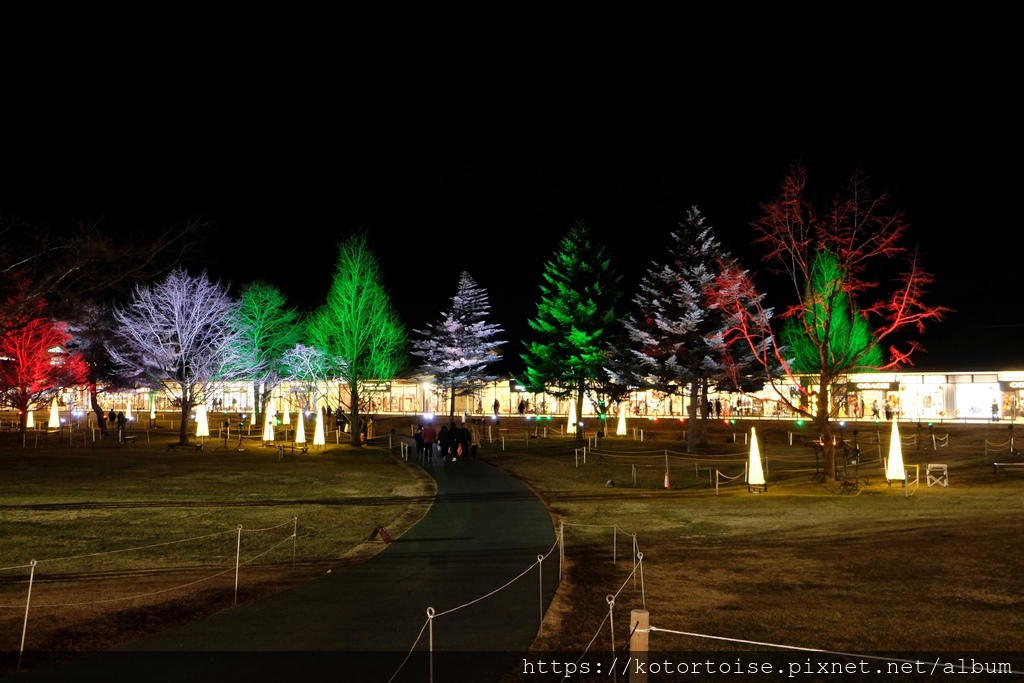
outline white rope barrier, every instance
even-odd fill
[[[858,659],[869,659],[877,661],[900,663],[922,664],[921,660],[911,660],[824,649],[785,645],[774,643],[716,636],[676,630],[659,628],[651,625],[647,632],[658,632],[746,645],[775,648],[784,650],[805,652]],[[961,671],[970,672],[967,666],[949,663],[941,663],[945,666],[951,666]],[[1022,671],[1000,672],[1021,675]],[[937,668],[941,664],[937,659],[934,664]]]
[[[433,619],[450,614],[480,602],[494,595],[515,583],[529,573],[536,567],[542,567],[543,560],[548,558],[561,545],[557,538],[555,544],[543,555],[538,555],[536,561],[521,573],[501,586],[470,601],[441,612],[436,612],[432,606],[427,608],[427,619],[413,643],[409,649],[406,656],[388,681],[393,681],[407,662],[418,644],[424,633],[429,627],[430,639],[429,649],[431,657],[431,679],[432,681],[433,627]],[[540,598],[543,600],[543,593]]]

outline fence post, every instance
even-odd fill
[[[294,518],[294,524],[292,537],[293,539],[293,556],[292,566],[293,572],[295,569],[296,561],[297,539],[297,515]]]
[[[20,671],[26,636],[32,589],[34,580],[34,573],[37,562],[35,559],[30,562],[30,576],[23,625],[17,668],[16,670]]]
[[[633,626],[630,642],[630,651],[631,661],[637,662],[629,669],[629,683],[647,683],[647,668],[649,633],[649,612],[644,609],[634,609],[631,613],[631,620]]]
[[[240,548],[240,544],[241,532],[243,527],[239,524],[237,527],[236,561],[235,581],[234,592],[234,604],[237,605],[239,574]]]
[[[543,626],[544,609],[543,606],[543,564],[544,556],[539,554],[537,555],[538,569],[539,599],[539,630],[541,630]]]
[[[615,596],[612,594],[607,594],[606,599],[609,610],[609,620],[611,643],[610,651],[616,652],[614,630],[614,610]]]

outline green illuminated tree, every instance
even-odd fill
[[[298,344],[302,335],[299,312],[288,305],[285,296],[274,286],[262,281],[255,281],[242,288],[238,307],[233,321],[240,331],[238,342],[243,349],[241,356],[253,364],[251,368],[240,368],[253,382],[254,395],[259,411],[256,424],[261,424],[273,390],[279,385],[287,373],[282,363],[284,355]]]
[[[814,256],[804,298],[805,305],[801,315],[787,318],[780,333],[780,339],[790,358],[792,371],[797,374],[820,374],[824,367],[829,375],[836,377],[853,372],[872,371],[885,364],[882,349],[876,344],[870,322],[854,305],[844,287],[845,278],[837,256],[823,250]]]
[[[314,312],[307,327],[307,340],[324,354],[330,365],[331,374],[346,382],[349,392],[348,411],[352,432],[352,446],[361,446],[358,428],[363,399],[375,384],[392,379],[403,367],[406,351],[406,332],[383,285],[379,264],[365,233],[358,233],[342,241],[335,273],[326,303]]]
[[[874,194],[863,171],[852,172],[848,182],[823,205],[810,199],[805,169],[797,164],[785,177],[776,196],[761,206],[761,215],[751,223],[759,243],[767,247],[766,263],[793,284],[796,302],[783,312],[782,344],[776,344],[766,317],[738,308],[734,295],[752,296],[756,289],[749,278],[736,278],[730,290],[718,298],[723,309],[736,317],[725,337],[728,344],[746,348],[766,371],[779,400],[796,413],[814,420],[817,433],[825,439],[825,481],[832,482],[836,474],[831,422],[840,408],[831,392],[851,372],[894,370],[910,363],[919,343],[901,338],[909,330],[923,331],[926,321],[941,320],[948,308],[924,304],[933,277],[925,270],[919,254],[902,246],[908,227],[904,213],[893,208],[888,194]],[[810,385],[799,381],[802,373],[811,375]],[[791,397],[787,388],[798,387],[799,395]]]
[[[614,309],[621,295],[619,288],[621,277],[615,272],[603,246],[596,243],[583,223],[577,223],[560,242],[560,249],[544,267],[540,301],[537,305],[537,317],[527,322],[534,334],[534,339],[523,343],[527,351],[521,356],[526,366],[524,382],[530,391],[547,391],[560,398],[570,397],[576,402],[576,415],[581,417],[584,398],[588,390],[605,385],[609,343],[613,339],[618,317]]]
[[[456,395],[472,395],[488,383],[496,381],[498,377],[488,372],[488,368],[502,357],[498,349],[504,342],[493,338],[503,330],[485,319],[490,308],[487,290],[479,286],[466,271],[460,275],[456,293],[451,299],[451,307],[443,313],[441,319],[422,330],[413,330],[422,338],[412,340],[412,354],[423,359],[418,371],[433,376],[435,384],[446,389],[449,399],[449,419],[454,420]]]

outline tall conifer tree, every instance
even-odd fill
[[[522,356],[526,366],[524,382],[531,391],[546,390],[560,397],[568,397],[576,402],[576,416],[582,416],[583,399],[588,389],[603,384],[609,344],[617,322],[616,306],[621,295],[619,287],[621,278],[614,270],[604,247],[593,240],[589,230],[583,223],[577,223],[562,240],[553,260],[545,264],[536,318],[527,322],[534,334],[534,339],[523,343],[527,351]]]
[[[713,302],[725,265],[735,261],[723,248],[698,209],[693,207],[671,237],[667,261],[664,265],[654,264],[641,281],[638,293],[633,300],[638,310],[623,322],[632,346],[629,351],[641,377],[632,378],[665,394],[679,394],[689,386],[688,414],[691,427],[688,431],[688,448],[693,449],[698,437],[698,415],[707,420],[708,387],[711,382],[724,379],[729,361],[722,339],[722,331],[730,322]],[[701,422],[700,441],[706,442],[706,424]]]
[[[503,330],[497,325],[485,321],[490,308],[487,290],[479,286],[466,271],[460,277],[456,293],[451,299],[451,306],[437,322],[428,325],[426,329],[414,330],[422,338],[412,340],[412,354],[424,359],[418,371],[433,376],[437,386],[445,388],[449,399],[449,418],[454,419],[456,395],[471,395],[490,382],[496,381],[497,376],[488,372],[490,366],[501,358],[499,347],[506,342],[493,338]]]

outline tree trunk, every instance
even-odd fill
[[[96,384],[92,382],[89,385],[89,391],[91,407],[97,417],[98,425],[102,435],[107,435],[107,426],[106,413],[100,405],[98,401],[98,392]]]
[[[19,410],[19,424],[18,433],[23,443],[27,434],[27,430],[28,408],[26,408]]]
[[[830,419],[831,398],[828,392],[829,381],[823,376],[819,384],[815,420],[815,425],[823,443],[822,447],[823,457],[824,475],[823,482],[830,483],[835,483],[836,459],[836,451],[832,433],[832,427]]]
[[[582,421],[584,397],[585,393],[584,387],[580,386],[578,389],[575,401],[576,403],[576,410],[577,422],[575,426],[577,439],[581,439],[584,437],[581,433],[580,424]]]
[[[359,413],[359,403],[358,390],[353,380],[350,380],[350,411],[349,416],[351,436],[350,442],[352,446],[358,448],[362,447],[361,434],[361,429]]]
[[[181,421],[179,433],[179,445],[188,445],[188,421],[192,400],[188,390],[183,388],[181,404]]]
[[[689,426],[687,436],[687,452],[692,453],[696,451],[698,423],[697,417],[698,415],[697,410],[699,398],[699,387],[695,381],[690,383],[690,400],[687,409]]]
[[[708,407],[708,386],[709,382],[706,378],[702,378],[699,382],[700,388],[701,411],[704,417],[700,422],[700,443],[703,447],[708,445],[708,424],[710,417],[710,411]]]

